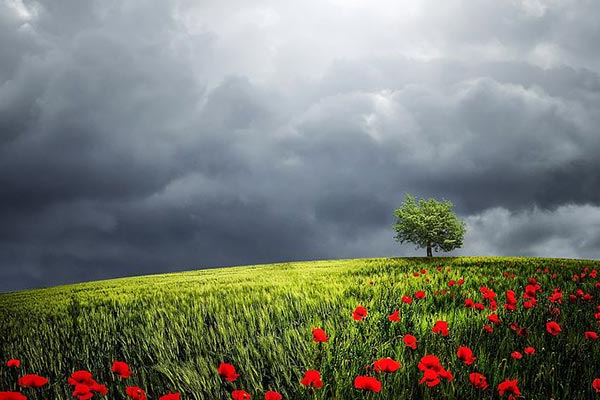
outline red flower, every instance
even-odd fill
[[[440,378],[443,378],[449,381],[453,379],[452,373],[444,369],[439,362],[439,358],[433,355],[427,355],[422,357],[418,365],[419,370],[423,371],[425,376],[420,380],[419,384],[426,383],[430,388],[440,383]]]
[[[327,342],[328,338],[324,330],[320,328],[312,328],[313,340],[315,343],[320,342]]]
[[[484,309],[485,307],[483,303],[475,303],[474,306],[475,309],[479,311],[485,310]]]
[[[392,373],[399,369],[401,366],[401,364],[394,360],[388,357],[387,358],[383,358],[378,360],[374,363],[374,370],[379,373],[380,372],[387,372]]]
[[[7,367],[20,367],[20,360],[16,359],[11,359],[6,362]]]
[[[41,376],[34,374],[29,374],[19,378],[18,382],[19,386],[28,387],[40,387],[45,385],[48,384],[48,380],[45,378]]]
[[[492,333],[494,331],[493,327],[489,325],[485,325],[483,328],[489,333]]]
[[[596,378],[592,383],[592,388],[594,388],[596,392],[596,393],[600,393],[600,378]]]
[[[413,299],[411,297],[404,295],[403,295],[401,299],[402,302],[408,304],[412,303]]]
[[[498,316],[495,313],[488,316],[488,320],[493,323],[497,323],[496,324],[500,323],[500,320]]]
[[[95,392],[105,396],[108,394],[108,388],[104,385],[96,383],[98,382],[93,381],[92,385],[90,386],[90,390],[93,392]]]
[[[586,331],[585,334],[586,339],[591,340],[597,340],[598,338],[598,334],[596,332],[590,331]]]
[[[170,393],[160,397],[159,400],[180,400],[180,394],[178,393],[172,394],[174,393]]]
[[[472,385],[479,389],[485,390],[489,385],[488,384],[485,376],[479,373],[475,372],[469,375],[469,379]]]
[[[422,299],[426,297],[426,295],[424,291],[418,291],[414,293],[414,297],[417,299]]]
[[[362,320],[366,316],[368,312],[366,308],[362,306],[357,306],[353,312],[352,316],[354,320],[358,321]]]
[[[250,394],[245,391],[241,390],[235,390],[231,393],[233,400],[250,400],[251,398]]]
[[[533,355],[535,352],[535,348],[531,347],[527,347],[524,349],[524,353],[527,355]]]
[[[357,376],[354,381],[354,388],[359,389],[366,390],[374,392],[380,392],[382,387],[381,382],[377,380],[377,379],[373,377],[363,376]]]
[[[218,368],[218,374],[222,377],[228,381],[232,382],[236,380],[239,376],[239,374],[237,374],[234,366],[230,364],[226,363],[221,363]]]
[[[443,321],[439,320],[441,321],[437,321],[432,329],[433,333],[441,333],[443,337],[444,336],[448,336],[449,335],[448,326],[447,322]]]
[[[321,377],[319,371],[317,370],[307,370],[304,377],[301,381],[301,384],[305,386],[314,386],[315,388],[319,388],[323,386],[323,382],[321,381]]]
[[[465,304],[464,302],[465,307],[475,308],[475,304],[473,300],[469,298],[468,298],[466,299],[465,300]]]
[[[277,392],[273,391],[268,391],[265,395],[265,400],[281,400],[283,399],[282,395]]]
[[[559,324],[553,321],[549,321],[551,322],[547,322],[546,326],[546,330],[551,334],[554,336],[558,335],[561,331],[561,328]]]
[[[506,393],[514,394],[514,395],[518,396],[522,395],[517,385],[518,380],[516,379],[511,381],[511,380],[507,378],[504,382],[501,382],[498,386],[499,395],[502,396]]]
[[[126,392],[127,396],[134,400],[147,400],[144,390],[138,387],[132,386],[130,386],[126,388]]]
[[[423,371],[424,373],[423,378],[419,381],[419,385],[420,384],[426,383],[427,386],[432,387],[433,387],[440,383],[440,378],[439,374],[435,372],[436,371],[429,369],[427,369]]]
[[[411,348],[414,350],[416,349],[417,345],[417,340],[415,336],[409,334],[405,334],[403,340],[406,346]]]
[[[468,365],[472,364],[475,360],[477,358],[473,357],[473,353],[472,350],[468,347],[460,346],[458,349],[457,353],[457,357],[466,364]]]
[[[511,357],[514,359],[522,359],[522,357],[523,357],[521,353],[517,351],[515,351],[511,353]]]
[[[388,319],[393,322],[400,322],[401,319],[399,315],[399,310],[397,310],[392,313],[392,314],[388,316]]]
[[[91,386],[94,382],[94,381],[90,372],[83,370],[77,370],[79,371],[74,371],[71,375],[67,380],[69,384],[75,386],[79,384],[82,384],[87,386]]]
[[[449,280],[451,281],[447,281],[449,282],[447,283],[449,287],[451,287],[455,285],[457,283],[453,280]]]
[[[126,378],[130,377],[132,373],[128,366],[129,365],[124,362],[118,361],[114,361],[111,370],[122,378]]]
[[[464,279],[460,279],[457,281],[457,285],[459,285],[459,286],[464,284]]]
[[[80,400],[88,400],[92,398],[93,397],[93,393],[91,391],[89,386],[82,384],[77,384],[75,387],[73,393],[72,391],[72,396],[76,397]]]
[[[425,274],[428,272],[424,269],[421,269],[420,273],[424,275]]]
[[[28,400],[25,396],[18,392],[0,392],[0,400]]]

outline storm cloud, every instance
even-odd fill
[[[451,254],[512,255],[600,258],[600,43],[600,2],[544,0],[415,2],[350,0],[268,1],[50,1],[0,0],[0,292],[112,277],[241,264],[332,258],[423,255],[411,245],[400,246],[393,240],[393,213],[407,194],[451,200],[467,227],[464,247]]]

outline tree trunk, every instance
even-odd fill
[[[431,243],[428,243],[427,246],[427,257],[431,257],[433,256],[432,254],[432,250]]]

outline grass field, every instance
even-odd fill
[[[437,258],[365,259],[305,262],[216,269],[101,281],[0,295],[0,391],[20,390],[30,399],[72,399],[72,388],[65,380],[74,370],[87,369],[110,390],[107,399],[125,399],[125,386],[143,387],[151,400],[171,391],[181,393],[181,399],[229,399],[232,389],[244,389],[255,399],[263,399],[266,390],[275,390],[288,399],[499,399],[498,383],[515,378],[524,399],[592,399],[597,397],[591,382],[600,376],[600,341],[586,339],[584,331],[600,331],[595,315],[600,298],[599,280],[592,271],[600,269],[600,261],[554,259],[469,257]],[[417,366],[422,356],[433,353],[454,376],[432,387],[419,383],[424,374]],[[32,372],[49,378],[50,384],[38,389],[16,387],[16,377]],[[358,375],[376,376],[383,384],[380,394],[354,389],[353,382]],[[397,372],[378,374],[366,367],[374,361],[389,356],[403,365]],[[536,293],[537,305],[526,310],[522,297],[531,278],[535,278],[542,289]],[[299,383],[306,370],[319,369],[324,386],[309,390]],[[235,382],[224,382],[216,372],[221,361],[233,364],[240,376]],[[126,361],[135,373],[125,381],[110,371],[113,360]],[[485,374],[490,387],[481,391],[468,381],[471,371]],[[469,366],[457,358],[458,346],[469,346],[477,360]],[[322,327],[330,339],[325,343],[313,343],[312,327]],[[518,301],[515,311],[505,310],[506,290],[514,290]],[[490,310],[490,298],[482,298],[483,285],[496,293],[497,311]],[[448,322],[449,336],[434,333],[431,329],[439,319]],[[351,313],[360,304],[368,309],[366,318],[355,322]],[[514,360],[510,354],[531,345],[536,353]],[[404,334],[412,334],[419,340],[415,351],[403,343]],[[547,321],[556,321],[562,329],[555,337],[546,330]],[[401,301],[403,295],[414,297],[416,291],[425,291],[425,297],[408,304]],[[467,297],[484,304],[484,311],[464,306]],[[563,292],[562,304],[548,300],[557,287]],[[4,365],[12,357],[23,361],[17,371]],[[387,316],[400,309],[401,322],[391,322]],[[527,329],[527,335],[518,335],[510,323]],[[496,312],[501,323],[491,323],[487,317]],[[448,281],[464,279],[464,284],[449,286]],[[493,333],[482,329],[486,325],[493,326]]]

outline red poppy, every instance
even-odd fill
[[[83,384],[87,386],[91,386],[94,382],[92,375],[90,372],[83,370],[77,370],[79,371],[74,371],[71,375],[67,380],[69,384],[74,386],[79,384]]]
[[[126,392],[127,396],[134,400],[147,400],[147,398],[144,390],[138,387],[132,386],[130,386],[126,388]]]
[[[600,393],[600,378],[597,378],[593,380],[592,384],[592,388],[594,388],[596,392],[596,393]]]
[[[409,334],[405,334],[403,340],[406,346],[411,348],[414,350],[416,349],[417,345],[417,340],[415,336]]]
[[[312,328],[313,340],[315,343],[320,342],[327,342],[328,338],[324,330],[320,328]]]
[[[361,306],[357,306],[353,312],[352,316],[354,320],[359,321],[363,319],[368,313],[367,309],[365,307]]]
[[[170,393],[160,397],[159,400],[180,400],[180,393]]]
[[[451,287],[455,285],[456,284],[455,280],[449,280],[451,281],[447,281],[449,282],[447,283],[449,287]]]
[[[488,316],[488,320],[493,323],[497,323],[496,324],[500,323],[500,320],[498,316],[495,313]]]
[[[596,332],[590,331],[586,331],[585,334],[586,339],[591,340],[597,340],[598,338],[598,334]]]
[[[457,353],[457,357],[466,364],[468,365],[472,364],[475,360],[477,358],[473,357],[473,353],[472,350],[468,347],[460,346],[458,349]]]
[[[20,367],[20,360],[16,359],[11,359],[6,362],[7,367],[16,367],[14,368]]]
[[[518,380],[517,379],[513,380],[511,380],[507,378],[504,382],[501,382],[498,386],[499,395],[502,396],[506,393],[513,394],[517,396],[518,396],[522,395],[517,385]]]
[[[443,337],[444,336],[448,336],[449,334],[448,325],[446,321],[440,320],[441,321],[437,321],[432,329],[433,333],[441,333]]]
[[[457,281],[457,285],[459,285],[459,286],[464,284],[464,279],[460,279]]]
[[[417,299],[422,299],[426,297],[426,293],[423,291],[418,291],[414,293],[414,297]]]
[[[265,395],[265,400],[281,400],[283,399],[282,395],[277,392],[273,391],[268,391]]]
[[[44,377],[34,374],[28,374],[18,379],[18,384],[19,386],[28,387],[40,387],[45,385],[48,384],[48,379],[44,378]]]
[[[393,322],[400,322],[401,319],[399,315],[399,310],[397,310],[392,313],[392,314],[388,316],[388,319]]]
[[[468,297],[465,301],[464,306],[467,307],[474,308],[475,306],[475,304],[473,300],[469,298]]]
[[[485,330],[489,333],[492,333],[494,330],[492,326],[490,325],[486,325],[482,328]]]
[[[0,400],[28,400],[25,396],[18,392],[0,392]]]
[[[421,269],[420,273],[422,274],[426,274],[428,272],[424,269]]]
[[[72,396],[76,397],[80,400],[88,400],[92,398],[93,397],[93,393],[91,391],[89,386],[82,384],[77,384],[75,387],[73,393],[72,391]]]
[[[231,394],[233,400],[250,400],[251,398],[250,394],[248,392],[241,390],[234,390]]]
[[[230,364],[226,363],[221,363],[218,368],[218,373],[220,376],[228,381],[232,382],[236,380],[239,376],[239,374],[237,374],[234,366]]]
[[[91,387],[90,385],[90,390],[93,392],[95,392],[105,396],[108,394],[108,389],[105,385],[97,383],[96,381],[93,381]]]
[[[429,369],[427,369],[423,371],[424,373],[423,378],[419,381],[419,385],[425,383],[428,387],[433,387],[440,383],[440,378],[439,374],[435,372],[436,371]]]
[[[388,357],[387,358],[383,358],[378,360],[374,362],[374,370],[379,373],[380,372],[387,372],[392,373],[399,369],[402,365],[400,363]]]
[[[551,334],[554,336],[558,335],[561,331],[561,328],[559,324],[553,321],[549,321],[551,322],[547,322],[546,326],[546,330]]]
[[[130,377],[132,373],[127,363],[120,361],[114,361],[111,370],[122,378],[126,378]]]
[[[485,307],[483,303],[475,303],[474,306],[475,309],[479,311],[485,310],[484,309]]]
[[[412,303],[413,300],[412,297],[411,297],[404,295],[403,295],[401,299],[402,302],[408,304]]]
[[[360,389],[375,392],[380,392],[382,387],[381,382],[374,377],[364,376],[357,376],[354,381],[354,386],[356,389]]]
[[[479,389],[485,390],[489,385],[488,384],[485,376],[479,373],[475,372],[469,375],[469,379],[472,385]]]
[[[531,347],[527,347],[524,349],[524,353],[527,355],[533,355],[535,352],[535,348]]]
[[[316,388],[319,388],[323,386],[323,382],[321,381],[321,377],[319,371],[317,370],[307,370],[304,377],[301,381],[301,384],[305,386],[312,386]]]
[[[522,357],[523,357],[521,353],[517,351],[515,351],[511,353],[511,357],[514,359],[522,359]]]
[[[419,370],[423,371],[425,376],[420,380],[419,384],[425,383],[429,386],[432,387],[440,383],[440,378],[443,378],[449,381],[453,379],[452,373],[446,370],[442,367],[440,363],[439,358],[433,355],[427,355],[422,357],[418,365]]]

